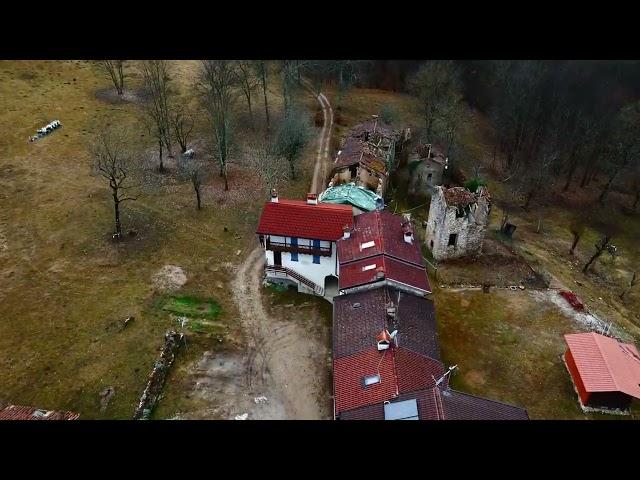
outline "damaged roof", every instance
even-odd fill
[[[355,183],[349,183],[330,187],[320,194],[318,201],[322,202],[338,204],[348,204],[367,212],[377,209],[377,202],[383,200],[380,196],[368,189],[355,185]]]
[[[0,407],[0,420],[75,420],[79,418],[80,414],[75,412],[46,410],[27,406],[8,405],[4,407]]]
[[[463,187],[454,187],[450,188],[443,188],[445,200],[448,206],[466,206],[477,202],[477,198],[475,194]]]
[[[334,165],[334,170],[339,169],[356,164],[360,164],[378,174],[386,174],[387,170],[387,166],[384,158],[377,153],[375,148],[367,143],[357,138],[352,137],[348,137],[338,155]]]
[[[350,136],[356,137],[360,137],[367,133],[371,134],[375,133],[380,135],[384,138],[396,140],[396,141],[401,137],[400,133],[389,125],[377,119],[371,119],[363,123],[356,125],[351,129]]]

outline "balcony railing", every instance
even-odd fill
[[[332,256],[332,247],[316,247],[305,245],[293,245],[287,242],[274,242],[267,238],[266,245],[266,249],[272,251],[289,252],[320,256]]]

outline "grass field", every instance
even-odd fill
[[[179,265],[189,277],[180,294],[206,299],[215,299],[220,308],[215,320],[225,325],[223,342],[202,334],[190,340],[188,351],[178,356],[178,365],[205,350],[242,344],[236,307],[231,300],[225,263],[237,263],[252,245],[263,194],[254,187],[261,183],[257,176],[236,166],[230,167],[230,192],[223,192],[221,180],[216,176],[204,187],[204,210],[196,211],[191,186],[177,180],[171,173],[157,178],[158,188],[148,191],[137,201],[123,204],[122,218],[125,231],[134,228],[139,234],[118,245],[111,242],[112,208],[105,183],[92,175],[86,143],[103,125],[118,124],[140,139],[135,146],[139,152],[154,146],[147,144],[136,103],[103,101],[95,95],[110,84],[88,61],[1,61],[0,66],[0,121],[8,126],[0,140],[0,308],[0,402],[78,411],[82,418],[131,418],[167,329],[176,327],[171,313],[153,307],[158,293],[151,278],[165,265]],[[176,65],[178,87],[185,88],[192,84],[198,63],[187,62]],[[59,119],[64,126],[45,138],[29,144],[28,137],[52,119]],[[310,180],[304,167],[298,183],[282,185],[282,196],[301,196]],[[269,94],[274,118],[281,103],[279,86],[273,76]],[[116,392],[105,412],[101,412],[99,393],[110,385]],[[121,331],[111,327],[131,315],[136,320]],[[305,162],[314,159],[311,144]],[[135,88],[139,79],[132,77],[130,86]],[[163,409],[171,416],[172,404]]]

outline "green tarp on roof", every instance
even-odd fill
[[[365,211],[375,211],[378,200],[382,204],[382,198],[375,193],[362,187],[357,186],[353,183],[349,183],[331,187],[320,194],[319,199],[320,202],[339,204],[349,204]]]

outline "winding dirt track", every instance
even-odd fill
[[[244,262],[237,267],[232,283],[232,290],[248,340],[248,352],[245,369],[247,386],[251,395],[264,395],[269,399],[270,409],[257,409],[253,416],[251,411],[248,418],[297,419],[314,419],[331,418],[323,382],[327,366],[327,351],[322,339],[310,334],[302,325],[271,317],[264,309],[261,297],[261,283],[265,261],[263,248],[257,246],[249,254]],[[304,84],[317,99],[323,110],[324,122],[319,138],[313,178],[310,191],[320,193],[325,176],[333,119],[333,112],[328,100],[322,93],[316,95],[309,83],[305,79]]]

